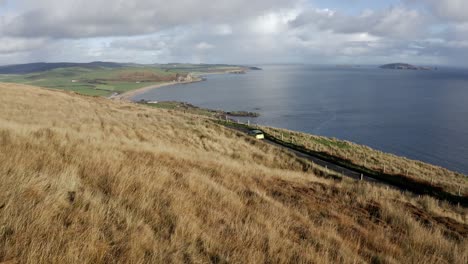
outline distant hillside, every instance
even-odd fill
[[[206,73],[241,69],[250,70],[261,70],[261,68],[224,64],[187,64],[181,63],[159,64],[147,64],[125,63],[105,62],[95,61],[97,62],[83,63],[72,63],[68,62],[50,63],[41,62],[37,63],[19,64],[0,66],[0,74],[27,74],[47,71],[64,68],[78,67],[87,69],[106,68],[121,68],[125,67],[138,68],[142,68],[155,67],[161,69],[175,71],[179,70],[184,71],[206,72]]]
[[[249,70],[243,66],[196,64],[144,64],[124,63],[102,62],[92,62],[90,63],[37,63],[16,65],[12,65],[0,67],[0,82],[15,83],[23,83],[37,86],[64,90],[68,90],[87,95],[98,96],[107,96],[124,93],[133,90],[160,84],[163,83],[171,83],[179,81],[187,81],[188,74],[199,75],[214,73],[223,73],[244,72]]]
[[[380,68],[385,69],[404,70],[431,70],[430,68],[426,67],[422,67],[404,63],[391,63],[393,64],[388,64],[380,66]]]
[[[103,62],[95,61],[97,62],[85,63],[67,63],[63,62],[57,63],[46,63],[42,62],[36,63],[21,64],[2,66],[0,66],[0,74],[26,74],[30,73],[46,71],[61,68],[79,67],[84,68],[97,68],[101,67],[112,68],[116,68],[123,67],[124,64],[109,62]]]

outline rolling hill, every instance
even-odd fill
[[[46,63],[42,62],[36,63],[20,64],[0,66],[0,74],[27,74],[31,73],[47,71],[62,68],[68,68],[77,67],[89,69],[104,68],[117,68],[124,67],[125,64],[109,62],[101,62],[95,61],[97,62],[83,63],[69,63],[65,62],[55,63]]]
[[[25,84],[61,90],[67,90],[86,95],[110,97],[109,96],[124,93],[142,88],[158,85],[171,83],[185,79],[191,72],[195,75],[200,75],[210,73],[223,73],[235,71],[244,71],[249,69],[248,67],[231,65],[209,64],[153,64],[149,65],[135,64],[127,64],[108,62],[92,62],[90,63],[35,63],[4,66],[0,66],[0,82],[17,83]]]

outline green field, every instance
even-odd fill
[[[175,81],[179,75],[185,75],[189,73],[193,73],[198,74],[227,71],[241,68],[236,66],[214,65],[169,64],[162,65],[138,65],[113,68],[107,68],[103,67],[95,68],[74,67],[66,68],[59,68],[47,71],[25,74],[12,74],[4,75],[0,74],[0,82],[18,83],[49,88],[56,89],[73,91],[81,94],[95,96],[109,96],[115,93],[121,94],[128,91],[161,83]]]
[[[224,119],[226,116],[235,117],[258,117],[259,115],[258,113],[241,111],[234,111],[228,112],[221,110],[217,110],[198,107],[185,102],[169,101],[165,101],[157,102],[150,103],[145,101],[141,101],[137,103],[151,107],[163,109],[183,111],[183,112],[188,113]]]
[[[158,76],[161,76],[174,74],[174,72],[168,72],[164,70],[150,67],[140,68],[130,68],[101,68],[97,69],[77,68],[61,68],[43,72],[19,75],[0,75],[0,82],[7,82],[27,84],[37,86],[56,89],[73,91],[82,94],[96,96],[108,96],[114,93],[121,93],[132,90],[159,83],[156,81],[136,81],[124,80],[118,76],[127,72],[139,72],[152,73]]]

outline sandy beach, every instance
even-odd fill
[[[215,71],[217,72],[202,73],[198,73],[194,74],[193,79],[189,81],[177,82],[170,82],[162,83],[145,87],[144,87],[126,92],[121,94],[115,95],[110,96],[109,98],[114,100],[118,100],[131,101],[131,99],[135,96],[150,90],[168,86],[173,85],[182,84],[186,84],[203,81],[203,76],[225,74],[234,73],[230,71]]]
[[[203,81],[203,79],[197,76],[193,80],[180,82],[169,82],[148,86],[133,90],[120,94],[109,97],[110,99],[117,100],[131,101],[131,98],[142,93],[155,89],[168,86],[180,84],[186,84]]]

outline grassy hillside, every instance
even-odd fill
[[[84,95],[103,96],[108,96],[114,93],[123,93],[127,91],[161,83],[176,80],[178,73],[166,71],[159,68],[151,67],[140,68],[136,67],[118,68],[102,68],[94,69],[71,67],[69,68],[59,68],[48,71],[17,75],[0,75],[0,81],[7,82],[27,84],[49,88],[73,91]]]
[[[67,67],[55,68],[49,70],[39,71],[23,74],[2,74],[0,69],[0,82],[4,82],[26,84],[48,88],[73,91],[84,95],[101,96],[109,96],[114,93],[124,93],[132,90],[163,83],[171,82],[177,80],[179,76],[185,76],[190,72],[198,74],[221,72],[244,69],[238,66],[216,65],[169,64],[165,65],[117,65],[114,67],[102,67],[98,65],[91,67],[77,67],[80,66],[70,67],[76,64],[72,64]],[[30,65],[34,66],[34,64],[21,65],[20,69]],[[46,66],[52,67],[54,64],[46,64]],[[55,67],[60,67],[60,63]]]
[[[48,63],[42,62],[36,63],[16,64],[10,65],[0,66],[0,74],[25,74],[39,72],[43,72],[61,68],[74,68],[72,67],[79,68],[93,69],[106,68],[119,68],[130,65],[126,64],[109,62],[95,61],[96,62],[84,63],[72,63],[68,62]]]
[[[419,185],[436,189],[458,197],[468,197],[468,176],[449,170],[445,168],[387,153],[370,148],[366,146],[347,141],[313,135],[285,129],[262,126],[254,126],[264,131],[267,135],[275,138],[279,141],[332,158],[334,160],[339,160],[346,164],[350,164],[352,168],[360,167],[367,171],[384,174],[388,177],[395,179],[395,181],[406,182],[410,180],[414,183]],[[181,111],[201,115],[205,115],[214,118],[223,120],[228,113],[218,110],[213,110],[201,108],[184,103],[176,102],[160,102],[156,104],[147,104],[148,106]],[[238,124],[228,121],[227,126],[235,126]],[[238,126],[245,128],[244,123]]]
[[[208,118],[178,111],[161,109],[15,84],[0,84],[0,249],[0,261],[33,263],[309,263],[468,263],[468,238],[467,211],[426,197],[416,197],[397,191],[350,180],[331,180],[317,167],[275,147],[255,140],[216,124]]]
[[[450,193],[458,195],[467,195],[468,191],[468,176],[454,172],[444,168],[426,163],[409,159],[391,154],[382,152],[365,146],[346,141],[312,135],[284,129],[265,127],[261,127],[266,132],[280,139],[311,150],[328,154],[334,157],[340,158],[354,164],[376,171],[392,175],[395,177],[405,176],[420,182],[426,182],[430,185],[437,186]]]

